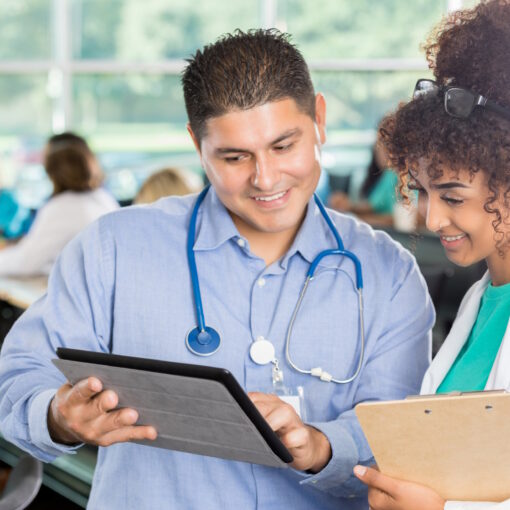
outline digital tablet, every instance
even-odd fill
[[[138,424],[152,425],[158,430],[157,440],[133,441],[140,444],[203,455],[276,467],[285,467],[294,459],[259,412],[235,378],[228,370],[220,368],[63,348],[57,348],[58,359],[52,361],[72,384],[93,375],[101,380],[104,388],[114,390],[119,398],[118,408],[127,407],[135,409],[139,414]]]

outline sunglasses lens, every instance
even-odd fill
[[[432,92],[438,92],[438,87],[436,83],[430,80],[419,80],[416,84],[415,89],[413,94],[413,98],[415,99],[424,95],[428,94]]]
[[[475,106],[475,95],[466,90],[458,88],[451,88],[445,92],[445,108],[446,112],[453,116],[463,118],[468,118]]]

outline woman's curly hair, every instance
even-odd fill
[[[444,111],[443,94],[427,94],[399,106],[397,110],[383,119],[379,129],[381,139],[387,150],[391,164],[399,174],[402,192],[404,197],[409,170],[417,166],[419,161],[426,161],[427,173],[433,179],[439,178],[445,169],[457,172],[468,170],[472,179],[477,172],[485,173],[489,190],[489,196],[484,209],[495,216],[493,222],[498,250],[502,253],[504,245],[510,244],[510,237],[506,238],[500,224],[508,219],[510,208],[510,121],[484,108],[477,107],[467,119],[453,118]],[[455,85],[469,89],[490,99],[510,109],[510,0],[485,0],[473,9],[454,12],[445,18],[431,33],[424,47],[429,65],[439,85]],[[496,205],[496,201],[501,201],[503,208]]]

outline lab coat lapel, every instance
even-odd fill
[[[477,316],[479,309],[481,299],[490,280],[488,271],[482,279],[477,282],[469,289],[461,304],[456,318],[448,335],[439,351],[432,362],[424,377],[420,393],[423,394],[434,394],[448,372],[468,338]],[[506,356],[510,356],[509,352]]]

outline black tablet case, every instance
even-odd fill
[[[134,441],[140,444],[203,455],[282,468],[292,461],[292,456],[270,428],[231,373],[223,369],[198,365],[176,363],[60,348],[56,351],[59,358],[52,361],[72,384],[93,375],[101,380],[105,389],[113,389],[119,396],[119,407],[130,407],[136,409],[139,414],[138,424],[149,424],[155,426],[159,437],[154,441]]]

